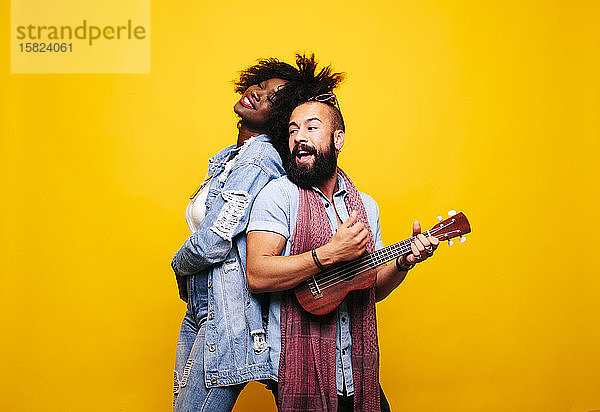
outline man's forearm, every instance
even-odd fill
[[[292,289],[306,279],[320,271],[315,262],[310,251],[297,255],[287,256],[269,255],[255,256],[250,253],[248,254],[247,271],[247,279],[249,287],[254,293],[274,292]],[[316,252],[320,263],[325,266],[332,264],[335,260],[326,245],[316,249]]]
[[[355,224],[358,214],[353,210],[349,219],[341,225],[336,233],[328,243],[315,249],[317,258],[313,257],[311,251],[291,256],[280,256],[283,251],[287,241],[283,235],[272,232],[258,230],[249,232],[247,236],[247,266],[246,270],[248,285],[253,292],[258,293],[271,292],[291,289],[304,280],[320,271],[315,259],[319,262],[320,266],[325,267],[341,261],[347,261],[357,258],[365,252],[368,233],[362,223]]]
[[[399,272],[396,267],[396,265],[393,261],[392,263],[379,268],[377,275],[375,294],[376,301],[381,301],[386,297],[405,279],[407,272],[405,271]]]
[[[257,259],[249,259],[247,269],[248,286],[255,293],[275,292],[292,289],[300,283],[320,271],[313,259],[310,251],[299,255],[287,256],[263,256]],[[405,279],[407,271],[400,272],[396,269],[396,265],[392,263],[378,268],[376,284],[376,301],[381,301],[386,297]],[[329,254],[326,245],[316,249],[319,260],[324,266],[328,266],[336,262]]]

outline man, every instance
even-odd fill
[[[278,391],[274,391],[279,409],[285,411],[327,411],[344,410],[367,411],[390,410],[379,384],[379,360],[374,302],[384,298],[400,284],[412,266],[432,255],[439,242],[436,238],[422,236],[418,221],[413,226],[414,241],[411,246],[412,253],[397,259],[395,263],[377,268],[377,281],[371,289],[351,293],[333,314],[322,316],[310,315],[301,308],[290,289],[328,266],[353,259],[382,247],[377,204],[369,195],[358,192],[346,174],[337,168],[337,157],[345,142],[345,127],[335,96],[328,93],[311,99],[294,110],[289,121],[289,156],[285,167],[288,175],[272,181],[258,194],[250,216],[247,240],[247,282],[254,293],[271,292],[267,334],[273,378],[278,380]]]

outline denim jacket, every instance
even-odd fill
[[[268,135],[261,135],[248,140],[241,147],[231,146],[222,150],[210,160],[206,179],[211,179],[206,203],[206,214],[197,231],[189,237],[173,258],[172,265],[178,280],[181,298],[187,301],[186,278],[204,271],[207,276],[208,298],[208,312],[204,347],[205,381],[207,387],[230,385],[254,380],[270,378],[269,359],[260,301],[248,290],[245,273],[246,261],[246,229],[252,204],[256,196],[269,181],[282,176],[284,172],[279,155],[269,141]],[[231,156],[237,156],[232,168],[225,166]]]

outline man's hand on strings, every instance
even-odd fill
[[[421,233],[421,227],[419,221],[415,221],[413,224],[413,237],[416,237],[411,244],[411,253],[401,258],[400,263],[406,265],[413,265],[422,262],[432,256],[439,244],[439,240],[433,236],[429,236],[427,237]]]

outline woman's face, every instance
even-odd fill
[[[277,90],[285,85],[287,81],[277,78],[272,78],[251,86],[247,89],[242,97],[234,106],[234,110],[243,120],[246,124],[259,128],[264,126],[271,108],[273,100],[273,96]]]

